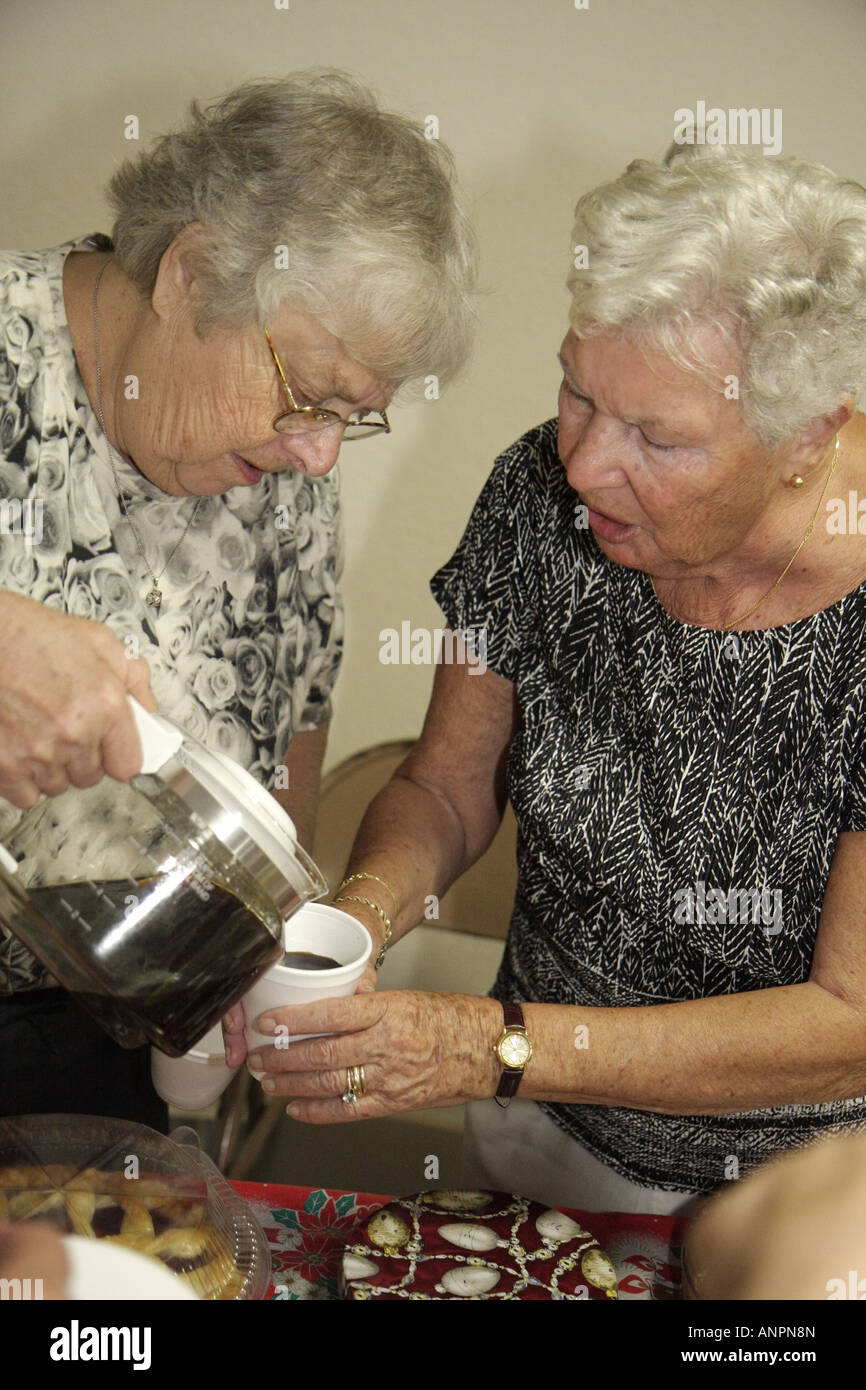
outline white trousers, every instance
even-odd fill
[[[502,1191],[538,1200],[550,1206],[564,1206],[581,1210],[691,1216],[706,1196],[700,1193],[667,1191],[634,1183],[607,1167],[555,1123],[536,1102],[515,1100],[505,1109],[491,1100],[467,1105],[464,1138],[464,1186],[469,1189]]]

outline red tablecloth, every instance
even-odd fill
[[[273,1286],[267,1297],[278,1300],[336,1299],[338,1271],[342,1249],[373,1211],[393,1200],[385,1195],[235,1181],[232,1185],[250,1204],[269,1241],[273,1265]],[[667,1299],[679,1297],[681,1274],[680,1250],[688,1222],[682,1218],[620,1213],[595,1213],[563,1208],[593,1234],[617,1267],[619,1299]]]

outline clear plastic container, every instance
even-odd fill
[[[0,1220],[49,1220],[62,1232],[116,1243],[156,1259],[206,1300],[257,1300],[265,1297],[271,1278],[271,1260],[266,1238],[248,1206],[199,1147],[196,1132],[185,1126],[168,1138],[145,1126],[118,1119],[70,1115],[38,1115],[0,1119]]]

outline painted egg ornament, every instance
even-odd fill
[[[609,1258],[600,1249],[591,1249],[582,1256],[580,1263],[581,1270],[588,1283],[597,1288],[604,1290],[609,1297],[617,1297],[617,1273]]]
[[[426,1205],[456,1212],[477,1210],[486,1205],[490,1202],[492,1193],[473,1190],[433,1190],[422,1194],[421,1201]]]
[[[467,1223],[455,1223],[439,1226],[439,1234],[450,1243],[466,1250],[481,1251],[489,1251],[507,1242],[500,1241],[496,1233],[486,1227]]]
[[[441,1281],[435,1286],[437,1292],[450,1294],[462,1297],[476,1297],[484,1295],[499,1283],[501,1276],[496,1270],[484,1267],[478,1268],[459,1266],[446,1271],[441,1277]]]
[[[371,1218],[366,1227],[367,1235],[372,1243],[381,1248],[398,1248],[407,1244],[411,1237],[411,1229],[403,1217],[394,1212],[386,1209],[378,1212]]]
[[[581,1228],[573,1219],[562,1212],[554,1209],[549,1209],[541,1214],[536,1220],[535,1225],[540,1235],[547,1241],[555,1244],[581,1237],[591,1238],[590,1233]]]
[[[378,1273],[380,1266],[366,1257],[347,1250],[343,1258],[343,1271],[346,1279],[350,1280],[363,1279],[368,1279]]]

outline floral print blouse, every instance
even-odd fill
[[[92,238],[37,253],[0,253],[0,586],[66,612],[107,624],[131,651],[146,658],[160,711],[191,734],[234,758],[269,787],[295,733],[325,725],[331,718],[331,694],[342,652],[342,609],[337,586],[343,564],[337,472],[313,480],[291,470],[201,501],[193,525],[173,554],[194,503],[165,494],[116,454],[113,464],[163,598],[158,611],[143,602],[152,580],[119,501],[108,447],[78,373],[64,308],[62,277],[65,258],[72,250],[93,250],[105,240]],[[0,924],[0,994],[52,983],[41,965]],[[22,814],[0,797],[0,842]]]

